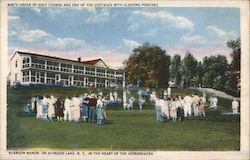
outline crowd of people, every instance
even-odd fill
[[[107,117],[105,110],[107,103],[115,103],[119,102],[118,96],[117,92],[111,93],[107,96],[103,96],[102,91],[98,94],[92,93],[91,94],[85,93],[81,96],[67,97],[63,101],[61,97],[56,98],[53,96],[47,97],[49,96],[43,96],[43,98],[33,97],[30,102],[31,105],[28,104],[25,108],[25,112],[36,112],[36,119],[49,120],[53,121],[53,120],[73,122],[79,123],[81,122],[96,123],[99,125],[103,125]]]
[[[107,119],[107,115],[105,109],[108,104],[121,104],[122,100],[118,98],[118,92],[113,92],[115,93],[110,92],[107,96],[103,96],[102,92],[97,94],[93,93],[90,94],[86,93],[80,96],[66,97],[63,101],[61,97],[48,96],[38,97],[33,97],[28,105],[24,109],[25,112],[32,112],[36,113],[36,118],[44,120],[53,120],[73,122],[80,123],[80,122],[95,123],[99,125],[103,125]],[[186,117],[194,116],[199,117],[205,117],[205,106],[209,106],[213,110],[217,110],[218,99],[214,96],[212,96],[208,99],[209,103],[206,102],[206,95],[203,91],[203,95],[199,97],[196,93],[192,95],[188,94],[184,97],[176,95],[171,97],[171,88],[169,88],[159,95],[158,97],[155,91],[150,94],[149,90],[143,91],[139,89],[137,103],[138,101],[138,109],[142,112],[144,103],[148,100],[154,103],[156,114],[156,121],[162,123],[160,122],[175,121],[183,121],[185,116]],[[136,99],[127,91],[123,91],[123,110],[134,110],[134,103]],[[238,113],[239,103],[235,98],[232,103],[232,109],[234,114]]]
[[[164,95],[163,98],[158,98],[155,91],[150,96],[151,100],[155,102],[156,117],[156,121],[159,122],[165,122],[170,120],[175,121],[183,121],[185,117],[189,117],[193,115],[199,117],[197,116],[201,116],[205,117],[205,109],[204,109],[206,101],[205,102],[204,96],[199,97],[197,94],[191,95],[193,96],[187,95],[184,98],[180,96],[176,95],[172,97],[170,92],[168,91],[164,91]]]

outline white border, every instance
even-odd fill
[[[1,65],[0,72],[1,79],[0,84],[0,100],[1,122],[0,124],[1,128],[1,144],[0,146],[1,150],[0,155],[1,159],[139,159],[145,159],[143,160],[152,159],[188,159],[192,160],[201,159],[215,159],[236,160],[249,159],[250,155],[249,154],[249,50],[249,34],[250,36],[249,27],[249,0],[216,0],[204,1],[200,0],[186,1],[170,1],[166,0],[154,1],[137,1],[111,1],[79,1],[52,1],[58,3],[73,3],[71,2],[78,3],[86,2],[93,3],[112,3],[116,2],[123,3],[140,3],[144,2],[151,3],[157,3],[159,7],[233,7],[240,8],[240,12],[241,14],[240,18],[241,44],[242,55],[241,60],[241,109],[242,113],[241,116],[240,145],[241,151],[227,151],[223,152],[219,151],[208,151],[196,152],[186,151],[184,152],[180,151],[176,152],[170,151],[155,151],[153,156],[82,156],[49,156],[23,155],[9,155],[6,151],[6,108],[7,104],[6,91],[6,78],[8,73],[6,68],[8,60],[7,57],[8,50],[7,48],[8,44],[7,37],[7,26],[8,22],[7,13],[8,15],[7,6],[8,0],[0,0],[0,8],[1,12],[0,16],[1,24],[0,32],[1,30],[0,57],[0,67]],[[22,1],[12,0],[8,1],[14,3],[23,3],[42,2],[53,3],[50,1],[41,0],[33,1]]]

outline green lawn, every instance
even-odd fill
[[[36,120],[35,115],[27,116],[22,116],[20,113],[25,103],[34,95],[46,95],[49,93],[55,95],[77,95],[84,92],[84,89],[73,88],[47,87],[45,88],[40,87],[36,88],[28,88],[8,89],[8,115],[7,146],[9,149],[30,148],[81,149],[126,150],[214,150],[240,150],[240,120],[239,116],[222,116],[220,111],[214,112],[207,110],[206,117],[201,119],[193,117],[185,119],[183,122],[169,122],[162,124],[155,123],[155,112],[153,107],[148,102],[145,109],[142,113],[137,110],[131,111],[123,111],[121,107],[115,106],[107,109],[108,119],[107,124],[103,126],[99,126],[95,124],[81,124],[53,121],[48,121]],[[230,101],[223,99],[223,103],[219,104],[219,110],[230,110]],[[193,91],[176,89],[172,92],[176,94],[192,92]],[[106,94],[109,90],[102,91]],[[121,94],[121,90],[117,92]]]

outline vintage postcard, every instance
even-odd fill
[[[0,18],[1,30],[1,88],[1,108],[1,146],[0,159],[82,159],[136,159],[140,160],[155,159],[225,159],[245,160],[249,159],[249,22],[249,1],[220,0],[202,1],[83,1],[54,1],[32,0],[28,1],[2,0]]]

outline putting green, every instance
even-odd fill
[[[43,149],[62,149],[111,150],[200,150],[223,150],[240,150],[240,120],[239,115],[223,116],[220,111],[214,112],[206,110],[206,118],[201,118],[191,117],[186,119],[182,122],[169,122],[161,124],[156,123],[155,112],[153,108],[147,102],[146,109],[142,112],[137,110],[131,111],[125,111],[118,107],[113,107],[106,110],[108,117],[107,124],[102,126],[94,124],[73,123],[54,121],[48,121],[36,120],[35,115],[27,116],[20,115],[23,105],[34,95],[42,95],[47,93],[61,95],[74,95],[83,91],[81,89],[73,88],[32,88],[23,88],[19,89],[8,89],[8,118],[7,145],[8,149],[26,149],[30,148]],[[224,110],[229,110],[229,106],[218,106]]]

